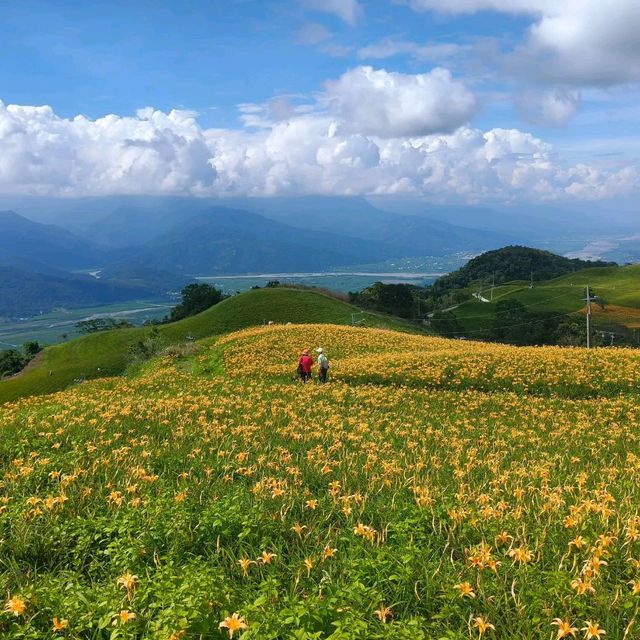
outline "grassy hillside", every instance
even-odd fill
[[[252,328],[203,342],[191,360],[162,357],[130,376],[93,381],[47,397],[33,397],[0,408],[0,636],[9,640],[57,637],[134,640],[224,639],[245,640],[468,640],[557,638],[559,628],[604,630],[607,640],[640,638],[639,599],[640,505],[640,362],[634,350],[524,348],[446,340],[390,331],[321,324]],[[292,363],[300,346],[324,345],[331,359],[329,385],[292,382]],[[255,305],[270,299],[262,292]]]
[[[533,312],[554,312],[560,314],[580,312],[586,306],[583,300],[585,288],[587,284],[610,305],[615,308],[616,314],[601,313],[597,305],[593,305],[597,321],[619,323],[633,328],[635,323],[640,323],[640,316],[637,312],[640,308],[640,264],[622,267],[610,267],[586,269],[545,282],[537,284],[530,290],[528,282],[513,282],[498,286],[494,289],[493,303],[486,303],[474,298],[453,311],[464,328],[470,333],[484,329],[493,324],[495,304],[501,300],[516,299]],[[482,294],[484,298],[489,298],[489,290],[485,288]],[[626,313],[619,308],[626,308]]]
[[[159,327],[162,344],[167,345],[186,342],[188,336],[194,339],[217,335],[271,321],[278,323],[316,323],[352,324],[352,314],[367,326],[396,328],[401,330],[416,329],[413,325],[380,314],[362,313],[355,307],[317,292],[296,289],[279,288],[250,291],[228,299],[200,314],[175,323]],[[63,389],[77,381],[121,374],[130,362],[129,349],[138,341],[148,336],[150,329],[136,328],[94,334],[46,348],[37,366],[14,378],[0,382],[0,403],[28,395],[48,393]]]

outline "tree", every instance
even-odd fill
[[[30,360],[38,354],[42,349],[37,341],[29,341],[24,343],[23,347],[23,351],[26,358]]]
[[[95,319],[79,321],[75,325],[81,334],[88,334],[117,329],[130,328],[134,326],[126,320],[118,320],[111,318],[93,318]]]
[[[222,291],[210,285],[201,283],[194,283],[188,285],[182,289],[181,296],[181,303],[175,307],[171,309],[168,321],[173,322],[195,315],[219,303],[224,297]]]
[[[369,287],[358,293],[350,293],[350,300],[356,304],[379,311],[407,318],[415,317],[417,310],[417,304],[413,296],[411,286],[404,284],[385,284],[381,282],[377,282]]]
[[[439,334],[448,337],[461,337],[464,332],[464,330],[453,313],[445,311],[436,311],[430,319],[430,327]]]
[[[14,349],[0,351],[0,378],[15,374],[22,370],[26,364],[26,361],[23,355],[18,351]]]

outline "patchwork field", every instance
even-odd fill
[[[0,407],[0,634],[4,638],[110,638],[381,639],[552,638],[573,637],[640,638],[640,359],[634,350],[527,349],[424,337],[384,330],[325,325],[287,325],[257,328],[203,341],[196,356],[158,358],[134,376],[88,382],[56,394],[17,401]],[[293,378],[298,351],[322,345],[331,359],[330,384],[301,384]]]

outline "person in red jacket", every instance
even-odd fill
[[[302,353],[299,359],[298,364],[298,373],[302,381],[305,382],[311,380],[312,374],[312,369],[314,362],[309,354],[309,350],[305,349]]]

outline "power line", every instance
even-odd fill
[[[574,315],[581,315],[581,312],[577,311],[578,312],[571,312],[555,316],[550,316],[532,320],[526,322],[509,325],[503,325],[499,327],[502,329],[506,329],[524,326],[534,323],[538,323]],[[439,332],[440,335],[466,335],[472,333],[482,333],[486,331],[486,329],[476,329],[474,330],[455,332]]]

